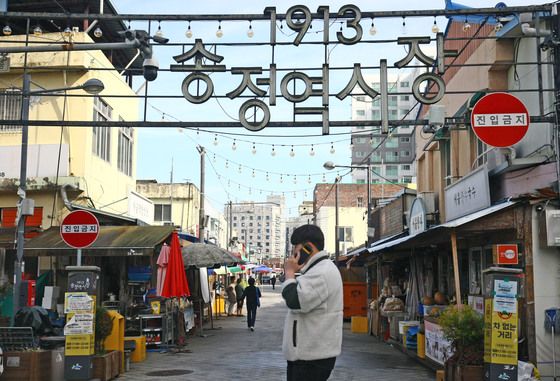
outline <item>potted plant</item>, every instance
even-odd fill
[[[93,377],[104,381],[110,380],[119,374],[119,365],[120,357],[118,351],[111,351],[107,352],[104,347],[104,343],[108,336],[111,334],[113,326],[113,319],[105,307],[97,307],[95,315],[95,355],[93,358]]]
[[[439,318],[439,324],[442,328],[445,338],[450,341],[454,350],[454,354],[446,361],[446,379],[454,381],[483,380],[484,334],[484,321],[481,315],[469,306],[451,306],[442,313]]]

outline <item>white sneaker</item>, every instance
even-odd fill
[[[250,327],[250,330],[253,331],[254,331],[254,327]]]

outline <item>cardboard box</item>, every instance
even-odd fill
[[[5,352],[3,355],[4,371],[1,377],[2,381],[51,381],[51,351],[18,351],[16,352]]]

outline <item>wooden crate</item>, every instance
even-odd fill
[[[2,381],[51,381],[51,351],[16,351],[12,352],[5,352],[3,355],[4,371],[1,377]]]
[[[93,357],[93,378],[102,381],[107,381],[111,380],[119,375],[120,371],[121,352],[115,351],[110,351],[103,355],[97,355]]]

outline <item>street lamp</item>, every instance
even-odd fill
[[[19,308],[19,301],[21,285],[22,268],[22,264],[24,252],[24,244],[25,222],[26,216],[33,214],[34,203],[26,198],[27,161],[30,97],[35,95],[50,94],[64,91],[81,89],[92,95],[99,94],[104,88],[104,84],[100,80],[93,78],[88,80],[81,85],[70,87],[51,89],[47,89],[31,90],[31,75],[25,72],[23,76],[21,117],[22,129],[21,158],[20,163],[20,174],[19,187],[17,193],[19,197],[18,208],[17,238],[16,249],[16,263],[14,287],[13,311],[14,317]]]
[[[367,235],[367,246],[371,245],[372,238],[372,234],[370,233],[372,229],[371,222],[371,172],[370,165],[359,166],[355,166],[335,165],[332,161],[328,161],[323,164],[324,168],[328,170],[332,170],[336,168],[364,169],[367,171],[367,175],[366,179],[367,185],[367,226],[368,230]],[[338,247],[337,248],[336,248],[338,253]],[[336,245],[338,246],[338,241]],[[338,231],[338,225],[337,228]]]

